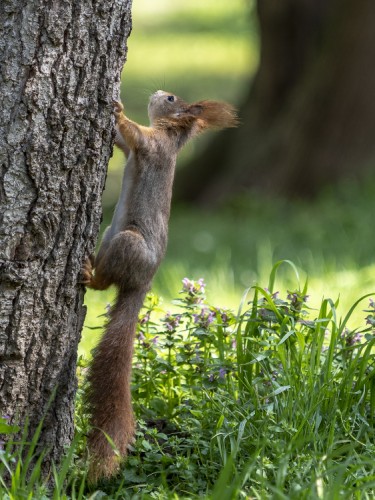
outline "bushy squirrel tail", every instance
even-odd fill
[[[94,357],[88,372],[87,381],[86,397],[89,410],[91,414],[91,428],[88,438],[90,456],[89,481],[95,483],[101,478],[109,477],[117,472],[122,457],[126,455],[128,444],[132,441],[135,428],[131,400],[131,377],[134,337],[139,313],[147,290],[120,290],[116,302],[109,314],[109,320],[102,338],[94,353]]]

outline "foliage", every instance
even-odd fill
[[[319,311],[311,311],[307,305],[307,287],[288,292],[284,298],[274,291],[274,282],[279,262],[273,269],[268,288],[254,287],[254,295],[247,309],[245,297],[239,314],[209,306],[203,299],[203,283],[184,280],[181,298],[176,303],[182,311],[166,314],[157,325],[151,320],[159,305],[152,295],[140,322],[137,344],[133,391],[136,413],[146,425],[141,424],[133,453],[126,464],[123,477],[132,493],[173,492],[180,496],[208,495],[221,472],[225,472],[225,487],[232,484],[232,493],[262,497],[314,498],[351,493],[365,494],[373,491],[375,467],[373,420],[375,407],[374,357],[373,353],[375,308],[372,300],[367,311],[366,324],[361,330],[348,331],[347,324],[354,309],[364,297],[357,302],[341,322],[337,317],[337,304],[328,299],[322,301]]]
[[[229,205],[213,210],[203,211],[199,208],[173,207],[170,222],[168,252],[154,280],[153,290],[168,302],[178,293],[178,281],[181,276],[203,276],[210,285],[208,292],[209,301],[226,307],[235,308],[242,290],[254,283],[265,283],[273,262],[286,258],[291,260],[309,276],[310,306],[319,307],[322,297],[340,298],[341,307],[348,309],[356,297],[372,291],[375,278],[374,249],[372,232],[373,222],[373,206],[375,194],[375,179],[373,175],[364,182],[343,183],[324,193],[314,201],[267,199],[254,192],[250,196],[235,200]],[[87,292],[89,324],[93,324],[95,317],[103,307],[103,295],[109,303],[113,294]],[[289,275],[281,270],[279,277],[280,287],[286,288],[294,286]],[[357,325],[362,317],[355,310],[351,322]],[[85,336],[85,348],[90,342],[91,333]],[[108,217],[103,224],[103,228],[111,223]]]
[[[5,416],[0,419],[0,432],[6,441],[1,440],[0,447],[0,499],[16,500],[33,498],[43,500],[51,499],[56,500],[67,498],[66,489],[68,484],[71,494],[70,498],[78,500],[84,498],[85,472],[78,473],[72,469],[74,459],[76,459],[75,450],[80,436],[77,434],[61,463],[58,469],[53,465],[52,470],[52,477],[46,476],[43,471],[44,460],[47,450],[39,450],[38,441],[43,424],[43,420],[39,423],[30,442],[27,438],[29,429],[28,423],[23,427],[21,436],[19,436],[20,427],[8,423],[9,417]]]
[[[185,279],[173,312],[163,311],[156,295],[149,295],[139,322],[134,363],[133,396],[138,425],[136,440],[120,475],[112,481],[93,487],[85,486],[85,439],[87,422],[80,398],[77,407],[77,436],[62,465],[55,473],[55,488],[52,498],[246,498],[336,498],[341,497],[370,498],[375,492],[375,448],[374,443],[375,379],[374,374],[375,302],[367,295],[358,299],[341,321],[338,317],[338,303],[325,298],[318,309],[310,309],[307,285],[281,293],[275,290],[276,275],[282,263],[291,267],[299,280],[297,270],[290,261],[280,261],[273,267],[267,288],[255,286],[244,295],[238,313],[208,304],[205,298],[205,282]],[[37,432],[31,444],[8,442],[1,455],[2,498],[47,498],[47,485],[39,479],[43,454],[36,453]],[[364,301],[368,303],[363,328],[350,330],[347,325],[353,312]],[[0,424],[3,433],[17,432],[3,419]]]
[[[375,193],[375,179],[372,175],[364,182],[343,183],[324,193],[313,201],[273,199],[254,193],[233,201],[230,205],[211,211],[193,208],[172,210],[169,237],[168,253],[156,278],[156,289],[165,297],[176,293],[170,285],[175,283],[176,279],[170,280],[171,271],[175,268],[179,275],[203,275],[210,284],[210,291],[216,303],[223,302],[234,307],[243,288],[252,284],[265,282],[273,262],[286,258],[291,260],[309,275],[309,288],[314,306],[318,307],[322,296],[341,297],[346,309],[360,294],[371,291],[375,277],[373,238],[372,234],[373,204]],[[293,286],[286,272],[280,276],[285,287]]]

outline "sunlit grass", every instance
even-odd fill
[[[96,485],[86,483],[87,463],[86,447],[87,419],[85,404],[80,390],[78,396],[76,418],[77,435],[59,467],[53,467],[55,486],[49,484],[42,472],[43,453],[38,452],[37,442],[42,422],[30,443],[26,438],[26,428],[21,440],[9,441],[0,454],[0,498],[26,498],[83,499],[106,498],[140,499],[193,498],[216,500],[243,498],[320,499],[353,498],[373,499],[375,484],[375,450],[374,443],[375,389],[374,379],[375,303],[366,293],[356,297],[356,303],[340,317],[337,301],[317,298],[315,310],[309,304],[312,291],[292,262],[279,260],[270,270],[264,286],[255,286],[245,294],[235,309],[219,308],[205,298],[205,283],[187,280],[180,284],[172,313],[153,295],[148,296],[138,324],[135,342],[132,391],[134,410],[137,422],[136,438],[118,476]],[[6,417],[0,419],[0,431],[11,436],[18,429],[8,425]],[[357,330],[350,329],[350,321],[356,308],[363,314]],[[84,376],[85,364],[81,360],[79,374]],[[282,284],[287,275],[290,287],[286,290]]]
[[[201,282],[186,281],[174,304],[174,313],[168,313],[154,296],[147,298],[136,338],[133,384],[133,400],[138,423],[136,440],[119,478],[100,486],[109,494],[120,494],[129,499],[136,493],[142,498],[202,498],[212,499],[255,498],[327,499],[346,498],[358,491],[358,498],[372,498],[374,469],[373,422],[375,406],[375,388],[373,380],[375,308],[365,293],[356,298],[357,306],[343,311],[342,321],[337,301],[313,298],[313,291],[292,263],[279,261],[264,277],[266,286],[252,287],[234,311],[217,308],[215,303],[205,301]],[[347,328],[356,307],[361,312],[360,333]],[[317,309],[312,309],[307,296],[313,299]],[[283,286],[286,276],[290,287],[288,291]]]
[[[207,291],[208,301],[218,307],[228,307],[235,310],[238,306],[240,299],[246,288],[235,280],[233,271],[226,260],[226,256],[222,254],[222,261],[219,256],[215,264],[211,269],[194,269],[192,263],[182,262],[178,263],[165,263],[160,269],[153,290],[160,296],[165,308],[173,311],[175,308],[171,301],[178,293],[181,287],[181,280],[186,276],[196,279],[203,277],[209,285]],[[339,318],[344,316],[359,296],[371,293],[375,294],[375,265],[365,267],[326,272],[325,276],[314,274],[308,277],[305,271],[300,269],[300,276],[301,282],[308,278],[309,282],[309,298],[307,303],[311,310],[318,310],[322,300],[329,298],[335,302],[339,301],[337,312]],[[85,301],[88,307],[88,311],[78,353],[86,358],[90,357],[90,351],[97,343],[102,332],[101,327],[105,322],[102,316],[106,311],[106,306],[115,299],[115,289],[104,292],[87,291]],[[248,287],[256,285],[266,286],[271,265],[267,266],[264,262],[248,283]],[[295,284],[293,276],[285,271],[280,273],[278,284],[281,289],[291,289]],[[362,323],[365,314],[361,308],[357,308],[353,313],[350,320],[349,326],[355,328]]]
[[[343,316],[358,296],[375,291],[375,274],[373,232],[373,201],[375,197],[375,179],[369,178],[360,183],[343,183],[313,202],[289,201],[273,199],[265,199],[254,194],[245,199],[235,201],[230,205],[214,211],[188,210],[173,206],[170,224],[168,253],[156,276],[153,288],[167,303],[178,291],[181,280],[186,276],[196,279],[203,277],[209,283],[208,296],[211,302],[221,306],[235,307],[244,290],[255,283],[265,287],[270,268],[279,259],[291,259],[300,270],[301,279],[308,277],[311,296],[309,306],[315,309],[323,298],[339,299],[338,314]],[[280,286],[288,289],[291,285],[289,272],[280,272]],[[355,327],[364,318],[359,307],[351,317],[351,326]],[[98,315],[103,311],[105,298],[99,308]]]
[[[233,0],[229,2],[225,0],[198,0],[180,1],[174,2],[170,0],[160,0],[156,2],[153,0],[137,0],[133,5],[134,24],[137,29],[143,26],[154,26],[155,22],[159,25],[160,23],[173,21],[173,25],[182,25],[187,29],[194,30],[194,24],[200,21],[216,26],[218,22],[233,16],[237,17],[239,22],[244,25],[242,17],[246,16],[246,12],[249,7],[253,7],[254,3],[252,0]]]

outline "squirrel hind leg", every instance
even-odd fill
[[[95,270],[95,277],[102,281],[102,277],[121,288],[130,289],[139,289],[148,288],[158,263],[155,251],[149,248],[140,232],[135,228],[121,231],[113,237],[105,252],[97,263]]]
[[[100,279],[99,273],[94,273],[95,260],[94,256],[90,256],[90,257],[86,259],[82,267],[81,272],[81,283],[87,287],[97,290],[104,290],[106,289],[111,285],[104,280]]]

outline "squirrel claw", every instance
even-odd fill
[[[120,115],[123,111],[124,107],[122,103],[119,101],[117,101],[113,100],[112,103],[113,101],[114,112],[116,116]]]
[[[81,274],[81,278],[80,283],[86,286],[90,286],[92,283],[94,277],[93,274],[94,261],[94,257],[92,254],[90,257],[86,259],[82,267]]]

